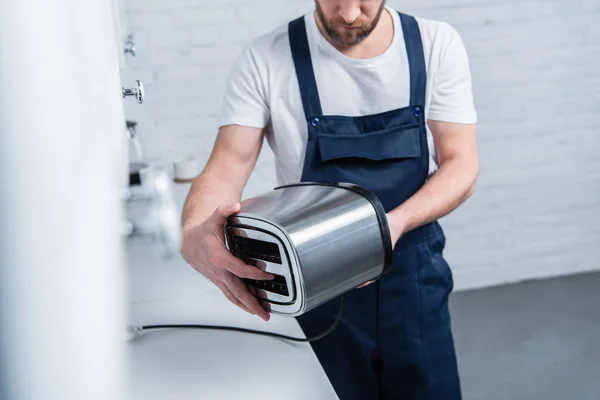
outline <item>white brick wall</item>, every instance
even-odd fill
[[[446,0],[410,1],[390,0],[389,4],[405,12],[449,22],[460,32],[470,53],[476,100],[480,118],[481,174],[477,191],[472,199],[443,221],[448,238],[446,255],[454,270],[457,290],[578,272],[600,268],[600,113],[600,0]],[[125,84],[141,78],[146,85],[148,98],[143,106],[127,103],[128,116],[139,121],[148,156],[152,161],[166,164],[183,155],[195,155],[204,165],[214,139],[225,81],[233,59],[248,40],[296,17],[313,6],[312,0],[222,0],[218,2],[203,0],[127,0],[129,30],[137,37],[138,57],[126,59],[129,67],[125,75]],[[271,189],[275,184],[271,152],[266,146],[244,196]]]

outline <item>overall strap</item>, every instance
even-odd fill
[[[422,40],[418,23],[414,17],[399,12],[402,27],[404,36],[410,72],[410,106],[425,106],[426,92],[426,82],[427,74],[424,54]]]
[[[312,63],[306,29],[304,17],[299,18],[290,22],[288,28],[289,38],[292,55],[294,63],[304,110],[306,117],[309,118],[322,115],[321,105]]]

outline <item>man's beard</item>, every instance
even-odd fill
[[[330,21],[326,19],[318,0],[315,0],[317,14],[325,32],[334,42],[337,48],[348,48],[357,45],[368,37],[377,25],[385,6],[386,0],[383,1],[373,21],[357,19],[352,25],[348,25],[342,18],[337,18]],[[356,29],[349,30],[343,29],[345,28],[351,27]]]

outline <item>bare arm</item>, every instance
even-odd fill
[[[262,129],[230,125],[220,128],[210,157],[202,173],[196,178],[191,187],[185,202],[182,215],[182,226],[184,231],[205,221],[220,204],[233,204],[240,201],[243,190],[255,165],[263,143],[264,133]]]
[[[264,134],[262,129],[230,125],[220,129],[210,157],[202,173],[195,179],[185,202],[182,217],[182,257],[195,269],[215,284],[231,302],[249,313],[256,315],[266,320],[270,318],[269,314],[260,304],[240,278],[271,280],[273,276],[236,258],[226,249],[224,241],[224,225],[227,217],[239,211],[241,195],[249,177],[255,165],[262,146]]]
[[[403,234],[425,224],[436,220],[448,214],[459,206],[471,196],[474,190],[479,171],[479,158],[478,154],[475,124],[462,124],[434,121],[428,121],[434,139],[439,169],[416,194],[388,214],[393,243],[397,241]]]

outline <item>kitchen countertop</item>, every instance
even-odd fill
[[[337,397],[309,344],[238,332],[197,329],[169,329],[148,331],[127,343],[130,368],[130,398],[147,400],[190,399],[232,400],[241,399],[331,400]],[[248,314],[231,304],[218,288],[191,267],[179,256],[169,260],[161,260],[146,243],[128,247],[127,262],[129,293],[129,322],[135,324],[203,324],[233,326],[280,333],[291,336],[305,337],[295,318],[272,315],[269,323]],[[181,207],[190,185],[174,185],[175,200]]]

